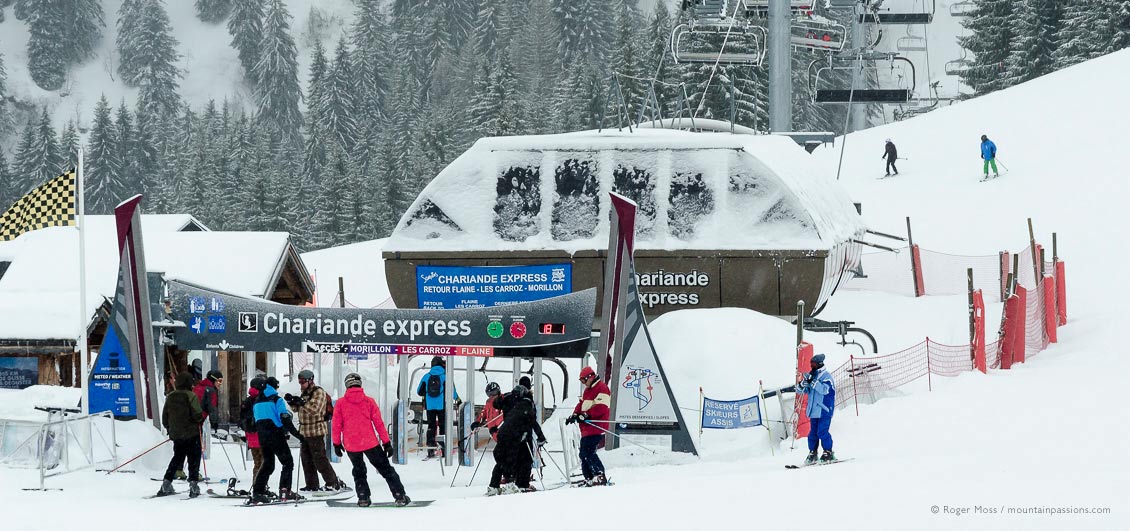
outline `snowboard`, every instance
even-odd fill
[[[316,491],[311,493],[305,494],[309,497],[318,498],[327,498],[342,494],[351,493],[353,492],[353,488],[346,487],[340,490],[332,491]]]
[[[225,494],[219,493],[211,489],[207,489],[206,494],[210,497],[216,498],[235,499],[244,499],[248,498],[249,494]]]
[[[298,505],[313,502],[320,502],[341,501],[339,500],[328,500],[324,497],[320,498],[307,497],[299,500],[273,500],[269,502],[256,504],[244,503],[239,506],[246,507],[274,506],[285,505]],[[341,500],[347,499],[343,497]]]
[[[810,464],[792,465],[785,465],[785,469],[796,469],[829,465],[850,461],[855,458],[850,458],[837,459],[830,461],[819,461],[815,463]]]
[[[379,502],[373,503],[367,507],[361,507],[356,504],[356,501],[336,500],[325,500],[328,507],[349,507],[362,509],[383,508],[396,508],[419,507],[425,507],[431,505],[436,500],[413,500],[407,505],[403,506],[399,506],[394,502]]]

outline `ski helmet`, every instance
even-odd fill
[[[432,358],[431,363],[432,367],[438,366],[445,367],[445,361],[442,357],[437,355]]]
[[[265,379],[261,377],[255,377],[250,381],[249,386],[251,388],[256,389],[260,391],[264,390],[267,384]]]
[[[521,385],[516,385],[512,391],[512,395],[518,398],[527,398],[530,394],[528,388]]]
[[[823,367],[825,358],[825,354],[815,354],[811,359],[811,364],[815,365],[819,367]]]
[[[356,373],[350,373],[345,377],[344,382],[346,388],[361,387],[362,385],[362,379],[360,375]]]
[[[485,391],[487,395],[493,396],[501,393],[500,387],[498,383],[494,382],[490,382],[486,387]]]
[[[266,384],[271,387],[277,390],[280,386],[280,384],[276,377],[271,376],[266,378]]]
[[[987,135],[981,135],[981,141],[985,141],[989,139],[988,138]]]
[[[311,381],[314,379],[314,375],[313,371],[309,370],[303,370],[299,372],[298,377],[299,380],[307,380]]]

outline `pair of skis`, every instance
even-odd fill
[[[785,469],[796,469],[829,465],[850,461],[855,458],[850,458],[839,459],[835,459],[827,461],[818,461],[811,463],[805,463],[798,465],[785,465]]]

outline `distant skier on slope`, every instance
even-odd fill
[[[833,442],[830,432],[830,428],[835,406],[835,387],[833,378],[824,368],[825,354],[818,354],[812,357],[810,364],[811,371],[804,374],[796,387],[797,394],[802,393],[807,395],[808,399],[806,415],[810,420],[810,429],[808,437],[808,444],[810,452],[806,459],[805,464],[814,464],[817,460],[817,451],[818,445],[823,446],[824,451],[819,460],[823,462],[834,461]]]
[[[989,169],[991,164],[994,173],[994,177],[999,177],[999,174],[996,161],[997,149],[996,145],[985,135],[981,135],[981,156],[984,161],[983,165],[984,177],[989,178]]]
[[[885,176],[892,176],[892,169],[895,176],[899,173],[895,164],[898,158],[897,148],[890,138],[887,138],[885,142],[885,151],[882,157],[886,159],[886,172]]]

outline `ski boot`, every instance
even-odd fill
[[[304,486],[299,489],[300,492],[318,492],[322,490],[322,489],[318,487],[314,487]]]
[[[175,474],[175,479],[181,481],[186,480],[188,477],[184,470],[178,470]]]
[[[366,495],[362,495],[358,497],[357,505],[360,507],[370,507],[371,503],[370,497]]]
[[[519,492],[522,493],[528,493],[537,492],[537,490],[534,486],[530,485],[530,486],[519,488]]]
[[[158,497],[171,495],[176,494],[176,492],[170,480],[163,480],[160,488],[156,495]]]
[[[400,493],[395,496],[395,502],[394,500],[395,505],[401,507],[409,505],[411,503],[411,499],[404,493]]]
[[[247,501],[245,505],[255,505],[271,503],[273,500],[273,498],[269,496],[267,492],[265,492],[258,494],[252,494]]]
[[[514,483],[508,483],[500,486],[500,494],[514,494],[519,492],[518,486]]]
[[[324,491],[336,493],[345,490],[349,488],[347,484],[343,480],[338,479],[335,485],[326,485]]]
[[[590,486],[605,486],[608,484],[608,480],[603,472],[594,475],[590,484]]]
[[[189,481],[189,498],[197,498],[200,494],[200,490],[199,485],[197,481]]]
[[[501,489],[497,487],[489,487],[484,495],[488,497],[500,495],[502,494]]]
[[[279,495],[278,499],[285,502],[305,500],[306,498],[294,492],[288,488],[280,488]]]
[[[817,452],[818,451],[814,450],[809,453],[804,462],[804,465],[809,465],[814,464],[818,461]]]
[[[820,462],[824,463],[831,462],[836,460],[833,450],[825,450],[820,458]]]

